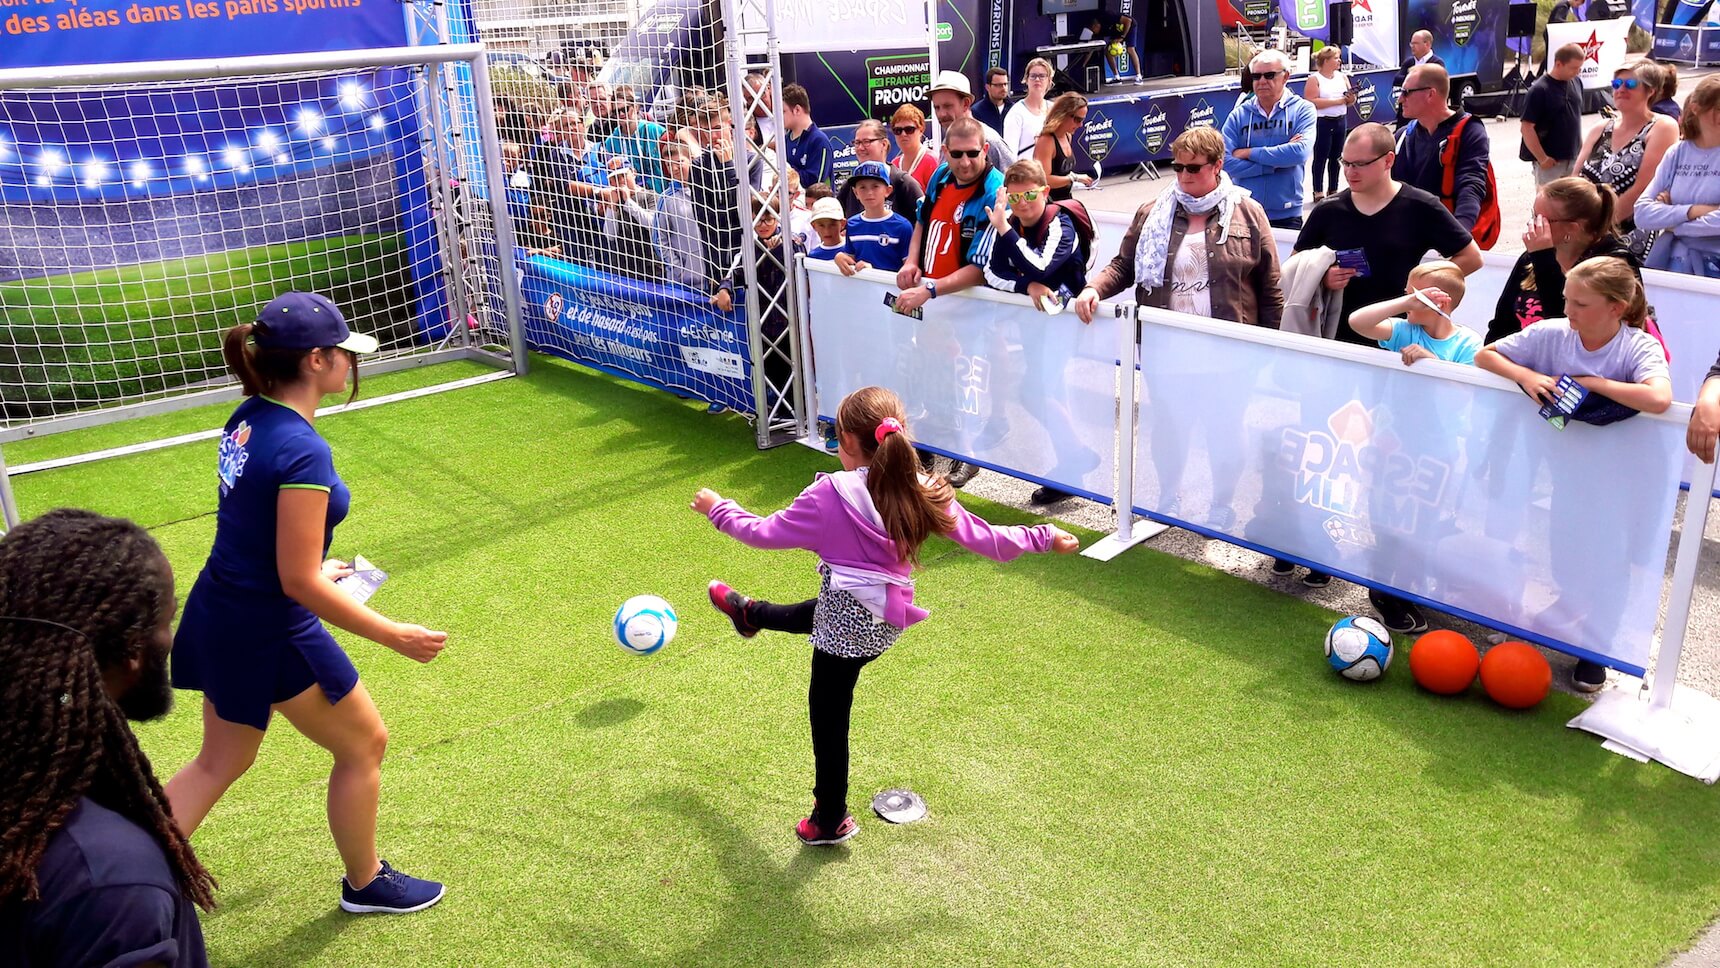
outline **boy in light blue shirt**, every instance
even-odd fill
[[[1351,328],[1366,338],[1376,340],[1381,348],[1400,353],[1406,366],[1419,359],[1438,359],[1471,366],[1483,344],[1478,334],[1455,323],[1450,314],[1461,303],[1465,290],[1464,276],[1460,268],[1450,261],[1433,261],[1420,264],[1410,273],[1404,296],[1364,307],[1353,312],[1348,321]]]

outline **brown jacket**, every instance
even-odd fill
[[[1276,245],[1265,211],[1252,199],[1243,199],[1235,210],[1228,238],[1220,245],[1221,226],[1216,215],[1208,220],[1205,231],[1211,281],[1209,293],[1212,313],[1215,318],[1278,329],[1282,315],[1283,297],[1279,285],[1280,268]],[[1135,284],[1135,256],[1145,219],[1162,197],[1139,208],[1116,257],[1089,278],[1089,285],[1106,299]],[[1180,209],[1174,218],[1166,264],[1167,280],[1177,251],[1188,228],[1188,214]],[[1153,291],[1136,286],[1137,303],[1154,308],[1169,308],[1170,286],[1162,285]]]

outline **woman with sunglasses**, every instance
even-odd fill
[[[1645,266],[1720,279],[1720,75],[1703,78],[1687,99],[1679,125],[1683,139],[1667,152],[1636,206],[1637,226],[1652,231],[1665,230],[1646,260]]]
[[[1070,200],[1074,183],[1090,185],[1092,180],[1089,175],[1073,173],[1074,157],[1072,138],[1085,122],[1088,102],[1084,96],[1071,92],[1057,98],[1046,116],[1043,129],[1037,137],[1032,157],[1045,173],[1053,201]]]
[[[1243,324],[1279,328],[1283,305],[1278,254],[1265,209],[1225,174],[1225,141],[1214,127],[1201,127],[1184,131],[1171,145],[1174,186],[1139,209],[1115,259],[1094,273],[1074,304],[1079,318],[1090,322],[1100,300],[1118,294],[1133,284],[1139,305]],[[1235,490],[1244,468],[1226,455],[1242,454],[1242,413],[1253,377],[1219,355],[1190,367],[1167,369],[1144,359],[1144,377],[1154,400],[1213,399],[1212,405],[1172,414],[1170,408],[1155,405],[1150,416],[1153,463],[1158,481],[1158,511],[1180,520],[1179,494],[1196,429],[1209,441],[1212,483],[1206,523],[1221,531],[1235,526]],[[1235,387],[1238,392],[1210,394],[1213,386]]]
[[[1578,157],[1576,169],[1582,177],[1595,184],[1609,186],[1618,199],[1612,213],[1621,236],[1639,261],[1653,242],[1653,233],[1636,227],[1635,206],[1666,153],[1678,140],[1678,122],[1651,110],[1664,83],[1664,73],[1658,64],[1646,61],[1616,71],[1611,84],[1618,115],[1590,132]]]
[[[891,117],[891,130],[899,150],[891,162],[895,167],[912,177],[923,190],[928,187],[931,178],[938,166],[936,154],[922,143],[926,115],[913,104],[904,104]]]
[[[1011,108],[1006,116],[1002,134],[1005,142],[1017,157],[1032,156],[1037,137],[1044,128],[1050,105],[1046,99],[1052,83],[1053,69],[1049,61],[1043,58],[1034,58],[1027,63],[1024,79],[1026,96]]]

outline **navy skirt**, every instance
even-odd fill
[[[286,596],[239,589],[205,573],[200,574],[188,597],[170,656],[173,687],[201,692],[223,720],[266,730],[273,705],[292,698],[318,684],[331,705],[345,697],[359,681],[356,667],[315,614]]]

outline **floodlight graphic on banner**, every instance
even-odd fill
[[[774,5],[775,29],[779,50],[785,53],[842,50],[880,50],[925,47],[929,40],[928,3],[924,0],[779,0]],[[746,24],[743,34],[762,38],[766,35],[762,25]],[[743,17],[763,16],[764,6],[742,8]]]

